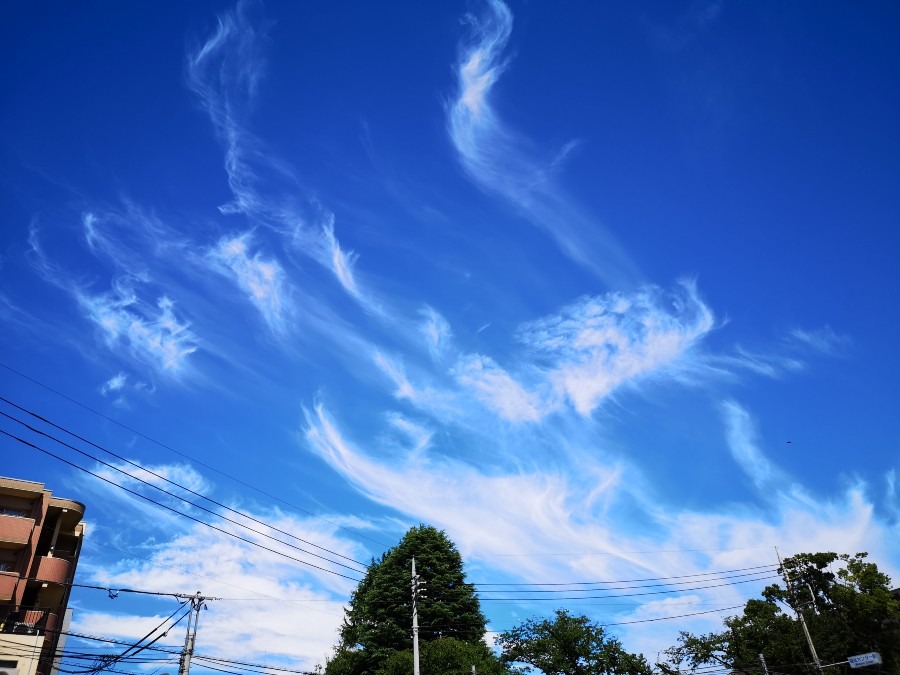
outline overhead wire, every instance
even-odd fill
[[[136,491],[121,485],[99,474],[81,466],[29,441],[4,430],[0,429],[0,433],[20,443],[58,460],[70,466],[95,477],[109,484],[119,488],[139,498],[231,537],[253,546],[327,573],[353,581],[360,582],[359,578],[352,577],[309,562],[251,540],[190,515],[153,499]]]
[[[367,565],[342,554],[299,537],[290,532],[281,529],[251,515],[228,506],[220,502],[175,481],[138,463],[128,459],[74,432],[69,429],[50,420],[44,416],[14,402],[0,395],[0,400],[60,431],[77,439],[165,482],[213,504],[231,513],[235,514],[287,536],[324,551],[332,555],[348,560],[363,568],[367,567]],[[251,529],[258,534],[265,534]],[[198,504],[191,504],[200,508]]]
[[[779,566],[775,564],[761,565],[722,571],[717,571],[671,576],[631,579],[610,581],[576,582],[534,582],[528,583],[506,582],[487,583],[475,582],[470,582],[472,585],[480,587],[487,586],[545,586],[568,585],[583,585],[617,583],[634,583],[648,581],[656,581],[672,579],[678,579],[707,576],[712,576],[743,572],[750,570],[774,569]]]
[[[495,598],[496,597],[479,598],[483,602],[515,602],[551,600],[555,601],[566,600],[599,599],[626,597],[634,597],[650,595],[677,593],[698,590],[702,590],[746,583],[768,579],[778,578],[778,574],[752,579],[743,579],[732,583],[718,584],[708,584],[710,585],[665,590],[649,591],[637,593],[614,594],[590,596],[560,596],[556,595],[552,596],[530,597],[513,597]]]
[[[0,361],[1,367],[59,397],[145,440],[214,472],[232,481],[293,509],[328,523],[359,538],[367,540],[387,549],[389,545],[375,539],[341,524],[331,521],[315,513],[296,505],[198,459],[125,424],[79,401]]]
[[[162,633],[146,644],[142,644],[165,625],[169,621],[184,607],[185,602],[162,622],[134,644],[125,650],[122,654],[98,659],[100,665],[77,672],[76,675],[95,675],[100,672],[110,669],[110,666],[114,665],[127,658],[132,657],[149,648],[161,639],[167,636],[169,631],[179,623],[194,610],[190,607],[173,623]]]
[[[702,580],[694,578],[689,581],[675,581],[627,586],[606,586],[610,584],[629,582],[604,581],[590,582],[574,582],[570,584],[559,583],[541,584],[521,584],[528,587],[521,590],[513,588],[505,589],[479,589],[478,593],[554,593],[577,592],[589,592],[597,590],[625,590],[665,586],[667,587],[732,579],[747,577],[752,577],[743,581],[751,581],[771,578],[778,575],[767,574],[772,570],[762,570],[754,572],[731,575],[719,575],[715,578]],[[532,588],[535,586],[583,586],[583,588]]]
[[[121,474],[168,496],[181,501],[193,507],[268,539],[272,540],[301,552],[356,572],[364,571],[330,559],[323,556],[267,534],[201,505],[190,501],[184,497],[168,491],[161,487],[128,472],[85,451],[78,448],[1,410],[0,415],[17,423],[35,433],[51,440]],[[363,563],[353,561],[357,566],[365,568]],[[1,395],[0,400],[7,401]]]

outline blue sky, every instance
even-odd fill
[[[147,3],[89,7],[12,5],[4,22],[0,162],[0,307],[3,396],[168,479],[353,560],[368,561],[421,521],[448,530],[476,582],[571,582],[696,575],[775,563],[774,545],[784,552],[867,550],[890,573],[900,569],[896,480],[900,426],[897,413],[900,174],[898,11],[888,3],[603,3],[566,5],[493,0],[468,3]],[[35,480],[88,504],[89,536],[79,571],[83,583],[216,594],[199,639],[207,653],[310,668],[330,649],[353,581],[331,574],[346,568],[313,569],[166,512],[5,437],[1,474]],[[758,582],[604,601],[484,602],[494,631],[564,604],[612,627],[629,648],[654,656],[683,628],[712,630],[724,613],[645,623],[632,622],[737,606],[765,585]],[[83,588],[73,593],[79,631],[125,639],[139,637],[169,612],[171,600],[116,599]],[[55,445],[68,458],[152,497],[149,487]],[[214,517],[166,496],[162,500],[204,518]]]

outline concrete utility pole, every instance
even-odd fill
[[[778,558],[780,567],[781,567],[786,585],[795,605],[794,610],[800,623],[808,644],[815,667],[820,675],[824,675],[824,671],[816,651],[802,612],[796,605],[797,605],[792,582],[789,576],[777,547],[775,547],[776,554]],[[812,593],[811,587],[809,592]]]
[[[415,559],[412,557],[412,566],[411,570],[412,574],[411,584],[412,594],[412,619],[414,675],[420,675],[418,634],[418,625],[417,602],[419,597],[425,597],[422,591],[426,582],[419,580],[419,576],[416,574]]]
[[[201,608],[206,608],[205,601],[215,599],[206,597],[201,595],[200,590],[193,596],[188,596],[191,606],[186,633],[185,645],[181,655],[179,667],[179,675],[188,675],[190,666],[191,657],[193,655],[200,612]]]

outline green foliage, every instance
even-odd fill
[[[769,667],[781,673],[803,675],[815,673],[805,637],[794,611],[803,613],[821,664],[844,662],[848,656],[875,651],[882,655],[884,672],[897,672],[900,661],[900,602],[891,594],[889,577],[878,570],[876,565],[865,560],[865,552],[853,556],[830,553],[798,554],[785,560],[783,569],[792,581],[791,588],[776,584],[763,589],[763,599],[748,600],[741,616],[726,618],[723,632],[698,636],[682,632],[677,646],[666,651],[675,664],[693,669],[713,664],[746,671],[759,669],[759,653],[763,654]]]
[[[385,553],[378,562],[373,561],[365,576],[351,596],[340,635],[340,642],[326,665],[326,675],[358,675],[375,673],[393,654],[412,649],[411,625],[412,617],[411,580],[411,560],[415,557],[417,574],[425,584],[425,598],[419,599],[418,608],[420,646],[430,641],[442,638],[453,638],[464,643],[479,644],[483,639],[486,622],[473,586],[466,582],[461,556],[444,532],[429,526],[422,525],[410,529],[397,546]]]
[[[471,675],[473,665],[479,675],[506,675],[509,671],[490,650],[484,642],[468,643],[451,638],[440,638],[422,644],[420,648],[420,671],[427,674],[454,675]],[[376,675],[408,675],[413,672],[413,657],[412,650],[393,653],[386,661]]]
[[[604,629],[584,616],[573,616],[566,610],[557,610],[554,619],[531,619],[499,636],[497,643],[502,650],[501,661],[508,664],[527,664],[514,666],[514,672],[527,673],[536,668],[548,675],[650,675],[651,669],[644,657],[626,652],[617,639],[606,635]]]

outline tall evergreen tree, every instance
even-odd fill
[[[425,585],[425,596],[418,603],[419,638],[421,643],[447,636],[472,645],[483,640],[486,622],[472,584],[466,582],[462,559],[457,549],[444,532],[424,524],[409,530],[397,546],[384,553],[379,561],[374,561],[351,597],[334,655],[327,661],[326,675],[354,675],[375,674],[390,655],[412,648],[412,634],[411,561],[415,558],[417,573]]]

